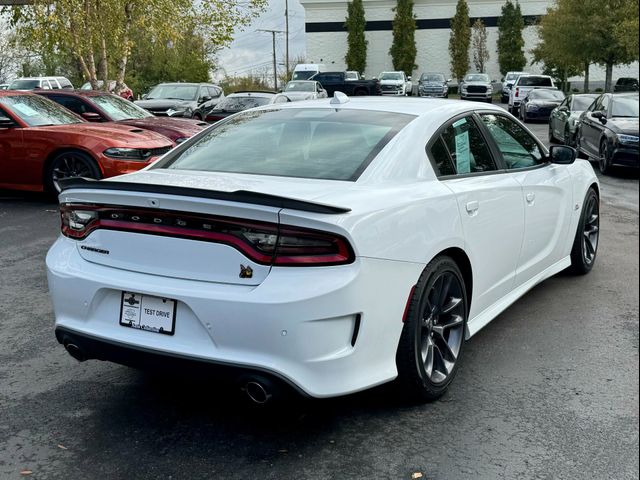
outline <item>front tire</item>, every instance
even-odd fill
[[[605,175],[609,173],[611,169],[611,160],[610,156],[608,143],[606,139],[603,139],[600,144],[598,164],[599,169],[602,174]]]
[[[459,268],[453,259],[447,256],[439,256],[430,262],[424,270],[415,288],[411,298],[396,357],[398,372],[398,381],[404,389],[410,400],[419,402],[432,401],[443,395],[455,377],[463,350],[468,312],[468,303],[464,280]]]
[[[550,143],[558,143],[558,139],[554,136],[552,124],[553,123],[549,122],[548,129],[548,138]]]
[[[577,275],[583,275],[589,273],[593,267],[596,259],[599,240],[599,198],[594,188],[590,188],[587,192],[583,203],[583,207],[571,252],[571,265],[568,270]]]
[[[47,191],[55,194],[60,193],[61,189],[59,181],[63,179],[75,177],[80,177],[97,179],[101,179],[101,173],[94,159],[84,152],[70,150],[62,152],[53,157],[45,172],[44,184]]]

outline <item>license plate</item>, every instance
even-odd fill
[[[136,329],[169,335],[173,335],[175,327],[176,300],[146,295],[134,292],[127,292],[123,291],[121,296],[120,325]]]

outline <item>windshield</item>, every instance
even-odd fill
[[[445,80],[444,75],[440,74],[423,74],[420,79],[420,81],[425,82],[444,82]]]
[[[66,109],[51,101],[38,95],[20,95],[12,96],[0,97],[0,103],[6,106],[17,116],[29,126],[63,125],[66,124],[80,123],[83,121]]]
[[[597,97],[597,94],[592,96],[574,96],[571,111],[583,111],[587,110]]]
[[[9,89],[14,90],[32,90],[40,87],[40,81],[36,79],[32,80],[15,80],[10,84]]]
[[[87,82],[81,86],[81,90],[92,90],[92,86],[90,82]],[[109,90],[112,91],[115,89],[115,84],[116,82],[112,80],[113,81],[109,81]],[[102,80],[98,80],[97,83],[98,88],[102,88],[104,83]]]
[[[522,74],[519,73],[511,73],[506,76],[506,81],[510,81],[515,80]]]
[[[490,82],[489,77],[488,75],[482,74],[469,74],[471,75],[467,75],[464,79],[465,82],[483,82],[488,83]]]
[[[379,77],[380,80],[404,80],[402,73],[394,72],[382,72]]]
[[[552,87],[552,81],[550,77],[534,76],[521,76],[518,81],[518,86],[547,86]]]
[[[318,72],[316,71],[308,70],[310,71],[296,71],[293,73],[292,80],[306,80]]]
[[[147,100],[154,99],[171,99],[189,101],[195,100],[197,95],[198,87],[195,85],[165,84],[154,87],[146,97]]]
[[[309,109],[290,108],[279,110],[262,110],[242,113],[211,128],[193,145],[176,156],[158,164],[153,168],[162,168],[307,178],[355,181],[369,163],[390,139],[414,117],[410,115],[385,112],[337,109]]]
[[[315,86],[313,82],[289,82],[286,86],[285,91],[298,92],[315,92]]]
[[[216,110],[239,111],[245,110],[256,107],[266,105],[271,101],[273,97],[243,96],[229,96],[220,101],[215,108]]]
[[[613,97],[612,108],[612,117],[626,117],[637,118],[639,115],[639,99],[640,97],[636,96],[630,97]]]
[[[565,96],[563,92],[558,90],[553,90],[537,89],[530,92],[528,96],[531,99],[559,100],[564,100]]]
[[[153,117],[153,115],[135,104],[115,95],[106,94],[89,97],[92,101],[108,115],[112,121],[147,118],[148,117]]]

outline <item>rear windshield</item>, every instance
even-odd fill
[[[215,108],[219,110],[241,111],[260,106],[266,105],[274,98],[271,96],[267,97],[249,96],[229,96],[218,102]]]
[[[583,111],[587,110],[594,101],[597,96],[574,96],[573,101],[572,107],[572,111]]]
[[[534,76],[521,76],[518,81],[518,85],[526,87],[527,86],[553,86],[552,81],[550,77]]]
[[[16,90],[30,90],[35,89],[40,87],[40,81],[36,79],[34,80],[15,80],[10,84],[9,89]]]
[[[306,80],[317,73],[319,72],[310,70],[308,71],[296,71],[293,73],[292,80]]]
[[[612,107],[612,117],[624,117],[637,118],[639,115],[639,96],[633,97],[623,97],[613,98]]]
[[[182,152],[156,164],[153,168],[159,168],[238,173],[319,179],[355,181],[373,158],[393,137],[396,133],[415,117],[411,115],[375,111],[320,109],[284,109],[255,111],[242,113],[214,126],[193,145]]]

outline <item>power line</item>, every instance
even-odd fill
[[[277,85],[277,78],[278,74],[277,70],[276,53],[276,48],[275,37],[277,33],[285,33],[280,30],[260,29],[256,30],[258,31],[271,33],[272,37],[272,41],[273,63],[274,85],[274,90],[277,90],[278,86]]]

